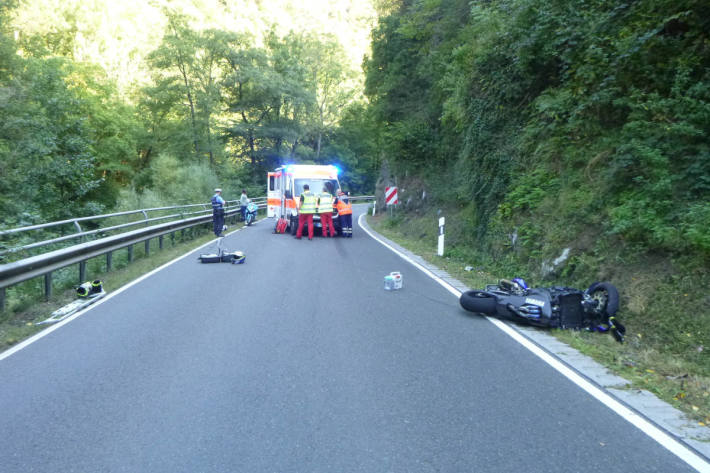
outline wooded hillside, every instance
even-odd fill
[[[385,133],[386,155],[397,171],[415,173],[431,181],[449,180],[454,186],[438,195],[446,200],[475,204],[476,236],[486,235],[492,223],[518,229],[519,236],[531,250],[546,237],[544,229],[521,225],[535,215],[565,223],[571,236],[592,225],[602,232],[658,250],[710,255],[710,156],[708,135],[710,130],[710,43],[710,7],[707,2],[650,0],[625,4],[605,1],[552,2],[511,0],[487,2],[450,1],[405,2],[392,15],[382,18],[374,36],[373,56],[367,65],[367,91]]]
[[[343,183],[355,192],[372,186],[377,164],[357,152],[358,132],[340,131],[339,121],[362,122],[362,64],[375,14],[369,2],[321,0],[306,5],[292,0],[223,2],[215,0],[144,1],[70,0],[60,3],[44,0],[11,0],[0,3],[0,193],[0,212],[4,228],[105,212],[117,208],[135,208],[207,200],[215,186],[224,187],[226,199],[237,198],[244,187],[254,195],[264,194],[265,170],[286,162],[336,162],[344,170]]]

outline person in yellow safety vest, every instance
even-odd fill
[[[338,212],[341,230],[341,236],[343,237],[352,238],[352,204],[350,201],[348,196],[339,188],[336,203],[336,207]]]
[[[316,212],[316,198],[310,191],[309,185],[305,183],[303,192],[300,196],[300,204],[298,226],[297,233],[295,238],[300,239],[302,238],[302,233],[303,225],[306,221],[308,224],[308,230],[309,240],[313,240],[313,216]]]
[[[323,237],[328,237],[328,225],[330,229],[330,236],[331,238],[335,236],[335,231],[332,218],[333,208],[333,196],[328,191],[327,186],[323,186],[323,190],[318,199],[318,211],[321,220]]]

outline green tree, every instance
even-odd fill
[[[231,73],[227,78],[229,103],[229,110],[236,115],[226,133],[231,138],[237,159],[248,158],[255,172],[261,172],[264,167],[271,167],[281,161],[285,155],[296,157],[298,146],[305,138],[307,120],[309,111],[314,109],[315,98],[314,91],[309,87],[307,70],[303,62],[305,44],[300,36],[291,34],[282,39],[272,31],[266,36],[266,48],[255,48],[240,44],[238,48],[233,48],[229,58]]]
[[[332,35],[321,38],[311,37],[305,39],[305,50],[304,61],[308,71],[309,86],[315,93],[315,124],[312,128],[315,135],[315,161],[320,160],[323,141],[323,136],[337,124],[341,116],[343,108],[355,97],[354,72],[348,68],[344,50]]]
[[[0,212],[8,217],[7,223],[16,224],[90,214],[101,210],[102,206],[87,198],[103,182],[95,168],[96,159],[93,153],[91,132],[80,110],[83,101],[67,87],[64,61],[60,59],[47,60],[31,58],[17,62],[17,67],[3,85],[4,100],[0,101],[0,113],[5,119],[0,122],[0,160],[4,177],[0,182]]]
[[[161,46],[149,54],[148,61],[153,68],[162,73],[155,80],[161,89],[177,88],[177,83],[187,102],[187,113],[192,135],[193,151],[197,157],[201,153],[196,111],[195,57],[196,53],[196,33],[188,27],[186,16],[167,10],[165,12],[168,19],[168,27]]]

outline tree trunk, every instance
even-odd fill
[[[316,152],[316,160],[318,159],[320,155],[322,138],[322,133],[324,121],[324,114],[323,110],[324,106],[322,103],[319,107],[320,123],[318,134]]]
[[[209,163],[211,167],[214,167],[214,156],[213,152],[212,141],[211,132],[209,124],[209,117],[208,115],[207,122],[207,127],[206,131],[208,143],[209,159]]]
[[[250,153],[252,168],[256,165],[255,144],[254,139],[253,132],[251,129],[249,132],[249,136],[248,140],[249,140]]]
[[[195,153],[199,156],[199,147],[198,142],[196,122],[194,105],[191,92],[189,86],[187,78],[185,74],[183,74],[185,84],[187,91],[187,95],[190,108],[192,128],[193,132],[193,140],[195,149]]]

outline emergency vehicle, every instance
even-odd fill
[[[273,171],[268,173],[267,192],[267,217],[285,218],[288,224],[287,230],[294,236],[297,232],[298,218],[298,210],[300,206],[300,196],[303,191],[303,185],[308,184],[311,193],[317,197],[322,191],[324,186],[328,187],[329,193],[335,197],[340,186],[338,179],[339,168],[332,165],[301,165],[289,164],[280,167]],[[336,231],[340,232],[337,210],[333,205],[333,218]],[[314,214],[314,227],[322,228],[319,214]]]

